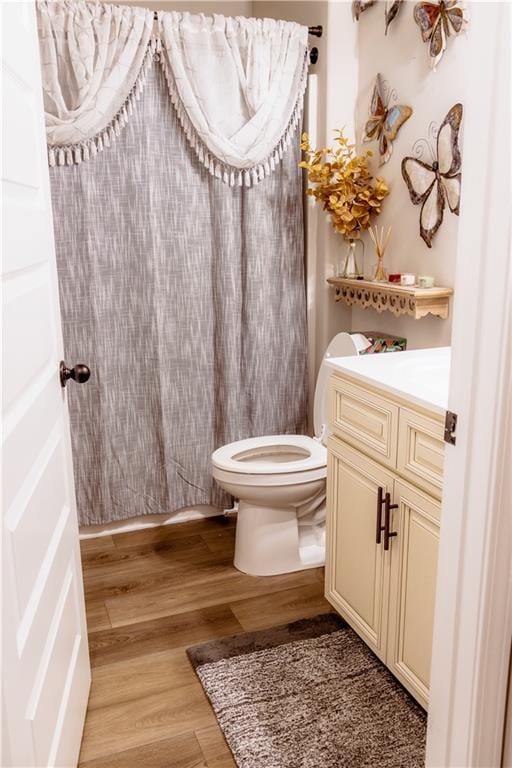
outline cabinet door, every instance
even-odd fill
[[[383,543],[377,544],[377,516],[378,488],[382,488],[382,493],[392,492],[394,476],[372,461],[335,438],[330,438],[329,443],[327,503],[326,597],[336,609],[383,661],[386,656],[387,598],[389,585],[389,558],[384,558]]]
[[[406,687],[424,707],[428,706],[429,683],[436,583],[440,513],[440,502],[397,479],[394,489],[394,501],[399,507],[392,512],[392,530],[397,532],[397,536],[391,539],[391,572],[389,602],[389,615],[387,665]]]

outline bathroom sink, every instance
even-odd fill
[[[396,395],[401,396],[442,413],[446,410],[448,401],[451,347],[436,348],[342,358],[332,358],[328,363],[331,368],[347,373],[368,383],[377,385]]]

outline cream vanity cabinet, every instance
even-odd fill
[[[331,436],[328,443],[326,597],[336,609],[419,702],[427,709],[435,595],[444,451],[442,414],[430,411],[337,372],[330,377]]]

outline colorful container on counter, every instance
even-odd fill
[[[362,331],[361,333],[371,342],[371,346],[360,352],[361,355],[372,354],[384,352],[389,352],[406,351],[407,339],[403,337],[400,337],[385,333],[381,331]]]

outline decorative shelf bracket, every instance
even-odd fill
[[[326,281],[335,288],[335,301],[344,301],[348,306],[355,305],[365,308],[372,308],[380,312],[388,310],[397,317],[401,315],[410,315],[415,319],[419,319],[429,314],[446,319],[449,313],[449,299],[453,293],[453,289],[448,287],[420,288],[397,285],[398,284],[363,280],[357,280],[338,277],[331,277]]]

